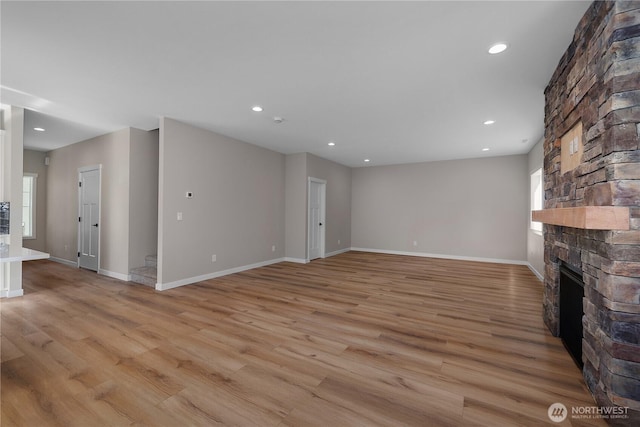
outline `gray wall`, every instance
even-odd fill
[[[155,255],[157,251],[158,221],[158,177],[159,155],[159,130],[149,132],[131,128],[130,141],[130,166],[129,219],[129,268],[144,266],[145,255]]]
[[[53,256],[75,262],[77,247],[77,168],[94,164],[103,164],[101,268],[122,275],[144,263],[144,256],[159,251],[158,283],[168,287],[192,282],[196,279],[285,258],[306,261],[307,231],[307,177],[327,180],[326,253],[331,254],[351,247],[387,251],[524,262],[528,260],[536,268],[538,255],[528,236],[529,200],[529,170],[540,161],[537,145],[528,155],[449,161],[392,166],[349,168],[307,153],[284,155],[164,117],[159,131],[151,132],[127,129],[53,151],[48,169],[46,248]],[[192,200],[185,197],[187,190],[194,193]],[[177,221],[177,212],[182,212],[183,220]]]
[[[46,205],[47,183],[47,167],[45,164],[45,157],[48,155],[44,152],[31,150],[24,150],[23,157],[23,173],[30,173],[37,174],[36,187],[36,239],[23,239],[23,247],[46,252]]]
[[[128,275],[129,203],[129,129],[124,129],[119,131],[74,144],[49,152],[50,162],[48,169],[46,238],[47,252],[53,257],[77,263],[78,232],[78,168],[86,166],[102,164],[101,187],[100,261],[100,269],[121,275]]]
[[[71,145],[49,152],[50,164],[47,169],[46,220],[46,251],[53,257],[73,263],[77,263],[78,215],[78,168],[93,165],[102,165],[101,174],[100,273],[123,279],[127,278],[131,268],[143,265],[145,255],[155,253],[157,231],[158,131],[148,132],[132,128],[128,128]]]
[[[531,230],[527,222],[527,260],[531,267],[539,278],[543,278],[545,269],[544,258],[544,240],[542,235]],[[543,162],[544,158],[543,147],[544,139],[541,139],[531,150],[528,155],[528,170],[529,176],[538,169],[543,167]],[[531,198],[529,197],[528,201],[529,213],[531,210]],[[530,192],[530,184],[526,187]]]
[[[158,249],[158,284],[172,286],[191,282],[193,278],[284,257],[285,231],[285,156],[281,154],[211,132],[168,118],[162,118],[160,122],[160,159]],[[185,198],[186,191],[193,191],[193,199]],[[177,212],[183,212],[183,221],[177,221]],[[215,263],[211,260],[213,253],[218,257]]]
[[[300,262],[306,260],[307,240],[307,159],[307,153],[286,155],[286,188],[285,237],[286,246],[285,251],[285,255],[288,259]]]
[[[286,257],[291,260],[300,261],[307,261],[307,241],[308,177],[321,179],[326,181],[325,244],[325,255],[348,249],[351,245],[351,168],[333,162],[308,153],[287,155],[286,161]]]
[[[352,247],[359,248],[451,256],[519,261],[523,262],[527,259],[526,246],[528,194],[527,155],[448,161],[393,166],[363,167],[352,170]]]
[[[311,177],[326,180],[326,211],[325,220],[326,224],[325,237],[325,254],[329,255],[334,252],[340,251],[351,246],[351,208],[352,186],[352,169],[308,153],[307,160],[307,175]],[[305,209],[305,226],[306,224],[306,207]]]

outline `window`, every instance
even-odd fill
[[[26,173],[23,177],[23,202],[22,207],[23,209],[22,216],[23,238],[28,239],[36,239],[36,227],[35,223],[36,215],[36,190],[37,174]]]
[[[542,175],[542,169],[540,168],[531,174],[530,180],[530,184],[531,210],[539,210],[543,209],[543,203],[544,197]],[[542,233],[542,223],[538,222],[530,221],[530,226],[531,230],[537,233]]]

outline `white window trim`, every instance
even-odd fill
[[[544,205],[544,183],[542,171],[542,167],[530,173],[530,211],[543,209]],[[533,221],[530,216],[529,226],[530,230],[535,234],[542,235],[542,222]],[[538,176],[540,188],[540,200],[536,201],[533,186],[534,182],[533,181],[536,176]],[[536,207],[537,203],[538,201],[539,205]]]
[[[33,179],[32,183],[31,200],[31,233],[28,237],[23,235],[23,240],[34,240],[38,237],[36,237],[37,209],[36,203],[37,199],[37,183],[38,173],[23,173],[23,177],[32,177]]]

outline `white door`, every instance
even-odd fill
[[[324,257],[324,234],[325,226],[324,222],[325,212],[325,201],[326,181],[310,178],[309,177],[308,198],[309,196],[308,213],[308,258],[311,260]]]
[[[79,222],[78,263],[79,267],[95,271],[98,271],[99,263],[100,194],[100,170],[97,166],[96,168],[84,168],[79,171]]]

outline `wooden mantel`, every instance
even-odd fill
[[[532,211],[532,220],[548,224],[564,226],[582,229],[607,230],[630,230],[630,211],[628,207],[601,206],[585,206],[583,207],[561,208]]]

